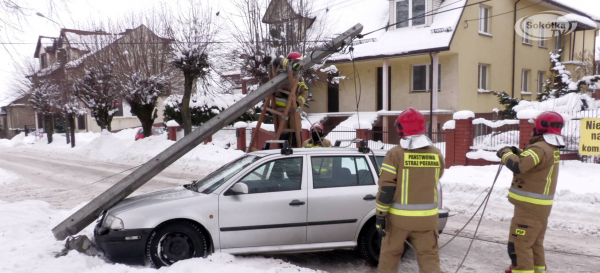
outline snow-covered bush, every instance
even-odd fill
[[[190,110],[193,126],[199,126],[206,122],[224,110],[240,100],[245,96],[241,94],[223,94],[201,95],[197,94],[191,97]],[[164,120],[174,120],[181,124],[182,120],[181,106],[182,102],[182,95],[170,95],[165,102]],[[260,109],[258,106],[249,110],[243,115],[236,119],[232,124],[238,121],[248,121],[256,119],[255,115],[260,114]]]
[[[118,111],[116,104],[120,99],[120,95],[116,79],[111,66],[107,65],[101,65],[97,67],[92,66],[85,69],[83,77],[75,80],[73,87],[76,95],[90,110],[93,117],[98,125],[102,130],[107,129],[109,132],[111,129],[111,122],[115,113]]]

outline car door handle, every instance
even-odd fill
[[[371,200],[375,200],[376,198],[376,196],[370,194],[365,196],[364,196],[363,200],[369,201]]]
[[[305,205],[305,202],[298,200],[294,200],[290,203],[288,204],[291,206],[298,206]]]

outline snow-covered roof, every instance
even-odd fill
[[[444,49],[449,47],[465,4],[466,0],[460,1],[445,1],[437,12],[438,14],[434,15],[433,22],[430,26],[425,26],[405,27],[387,31],[381,30],[365,37],[366,38],[377,38],[376,42],[354,45],[354,55],[355,59],[372,58],[407,54],[434,49]],[[387,25],[389,16],[389,1],[361,1],[361,7],[355,6],[348,6],[343,12],[350,22],[346,25],[346,29],[357,23],[364,24],[363,32],[364,34]],[[349,60],[349,55],[334,54],[331,59],[336,61]],[[352,10],[361,14],[354,16],[351,14]]]
[[[560,21],[573,22],[577,24],[578,28],[589,29],[597,29],[598,25],[591,19],[583,16],[571,13],[572,14],[567,14],[562,16],[557,19],[560,23]]]
[[[118,39],[122,35],[108,33],[101,31],[87,31],[67,29],[62,29],[62,37],[66,39],[66,43],[72,48],[84,51],[95,52],[103,48]]]

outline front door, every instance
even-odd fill
[[[271,246],[301,244],[306,243],[307,208],[307,187],[304,157],[286,156],[266,162],[249,172],[236,183],[245,183],[248,188],[248,194],[235,194],[229,190],[223,192],[219,199],[219,214],[220,240],[222,249],[248,247]]]
[[[378,189],[370,165],[365,156],[349,156],[312,156],[310,160],[312,177],[312,183],[309,183],[308,198],[309,203],[308,210],[308,224],[307,243],[314,243],[353,241],[361,221],[367,214],[375,208],[375,200]]]

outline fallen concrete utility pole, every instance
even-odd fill
[[[212,135],[233,121],[259,102],[280,88],[288,82],[289,73],[281,73],[254,91],[201,126],[144,164],[70,216],[51,230],[57,240],[63,240],[69,236],[75,235],[98,218],[101,212],[110,208],[128,196],[151,179]],[[357,24],[339,36],[315,50],[312,54],[308,54],[302,62],[303,68],[310,68],[316,63],[320,62],[329,55],[335,53],[334,49],[339,48],[347,44],[363,30],[362,24]]]

